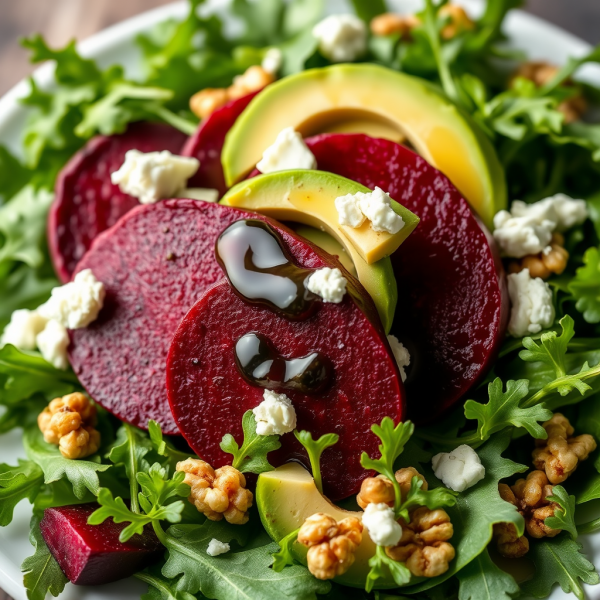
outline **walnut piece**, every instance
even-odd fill
[[[229,102],[242,97],[250,93],[261,89],[274,82],[276,78],[274,74],[270,73],[260,66],[255,65],[248,68],[245,73],[235,78],[233,84],[227,88],[206,88],[193,95],[190,101],[190,108],[195,115],[202,119],[208,117],[216,110],[222,107]]]
[[[559,233],[554,232],[548,252],[546,250],[536,255],[528,255],[520,259],[511,261],[509,268],[509,273],[517,273],[528,268],[531,277],[546,280],[553,274],[561,275],[566,268],[569,257],[568,251],[563,247],[564,243],[564,237]]]
[[[246,481],[244,475],[236,469],[230,466],[225,466],[215,470],[207,463],[199,459],[188,459],[177,464],[176,470],[186,474],[184,481],[191,487],[190,502],[210,520],[218,521],[224,518],[231,524],[245,524],[249,518],[248,511],[253,502],[253,495],[246,487]]]
[[[539,88],[550,82],[555,77],[559,71],[559,67],[543,61],[532,61],[521,64],[511,79],[510,87],[514,87],[515,80],[520,77],[531,81]],[[582,115],[587,111],[588,107],[587,101],[580,92],[560,103],[557,109],[565,115],[565,123],[568,124],[581,119]],[[563,83],[563,86],[573,86],[573,80],[568,80]]]
[[[431,510],[426,507],[419,507],[412,513],[410,523],[401,521],[403,529],[402,537],[396,546],[386,548],[386,552],[389,557],[399,562],[404,562],[413,575],[420,577],[434,577],[444,573],[448,570],[450,561],[455,557],[455,551],[453,547],[448,541],[453,535],[453,526],[448,515],[443,509]]]
[[[535,468],[546,473],[548,480],[553,484],[563,483],[575,470],[579,462],[587,459],[590,453],[596,449],[597,443],[591,435],[585,434],[573,437],[574,429],[567,418],[560,413],[555,413],[552,418],[542,425],[548,434],[547,440],[536,440],[536,449],[532,452],[533,462]]]
[[[44,436],[45,442],[59,446],[62,456],[69,459],[80,459],[94,454],[99,450],[101,435],[95,428],[97,420],[97,408],[86,395],[77,392],[52,400],[38,417],[38,425]]]
[[[440,8],[439,12],[439,16],[445,18],[449,18],[450,22],[442,28],[441,35],[443,39],[448,40],[452,39],[464,31],[472,30],[476,27],[474,22],[462,7],[455,4],[448,3]]]
[[[385,13],[375,17],[371,20],[370,27],[371,31],[374,35],[383,36],[397,34],[403,37],[409,36],[412,29],[421,24],[420,19],[413,15],[401,15],[393,13]]]
[[[360,492],[357,496],[357,502],[363,510],[370,504],[374,504],[383,503],[393,507],[395,498],[393,483],[386,477],[382,475],[377,476],[365,479],[362,483]],[[419,477],[423,482],[422,490],[428,490],[428,485],[425,479],[417,470],[412,467],[397,470],[394,477],[400,485],[402,499],[405,499],[409,491],[413,477]]]
[[[298,542],[308,547],[307,562],[309,570],[316,578],[323,580],[331,579],[348,571],[355,559],[355,552],[362,540],[363,525],[360,520],[354,517],[348,517],[338,522],[328,515],[321,513],[316,513],[306,519],[299,531]]]

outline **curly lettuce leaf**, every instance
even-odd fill
[[[12,521],[14,509],[20,501],[26,499],[33,503],[33,502],[43,483],[43,474],[41,470],[34,462],[19,460],[18,465],[14,467],[4,464],[0,464],[0,528],[9,525]]]

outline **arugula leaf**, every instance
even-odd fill
[[[414,425],[411,421],[407,421],[394,426],[392,419],[385,416],[380,425],[374,424],[371,428],[372,432],[383,442],[378,446],[381,456],[379,459],[371,459],[365,451],[361,456],[361,465],[368,470],[374,470],[379,473],[386,476],[394,485],[395,493],[395,511],[397,515],[400,509],[401,501],[401,494],[399,485],[395,478],[394,463],[402,453],[406,444],[414,432]]]
[[[457,493],[442,487],[438,487],[431,490],[422,490],[423,482],[420,478],[415,476],[411,481],[411,486],[406,498],[402,504],[398,515],[408,522],[410,521],[409,513],[410,509],[419,506],[425,506],[431,510],[443,507],[455,506]]]
[[[231,434],[224,435],[220,445],[221,449],[225,452],[234,455],[232,466],[244,473],[253,473],[258,474],[273,470],[267,458],[268,453],[280,448],[279,436],[274,435],[268,436],[261,436],[256,433],[256,421],[253,412],[250,410],[243,415],[242,425],[244,436],[243,442],[241,448],[237,443]]]
[[[148,424],[148,432],[153,447],[157,454],[168,459],[168,463],[171,469],[175,469],[177,463],[185,460],[191,457],[192,455],[177,450],[171,443],[164,439],[161,427],[157,422],[150,420]]]
[[[110,465],[101,464],[98,456],[83,460],[72,460],[64,458],[57,447],[45,442],[41,432],[36,424],[25,428],[23,442],[28,458],[39,466],[44,474],[44,483],[49,484],[64,478],[68,479],[72,483],[74,495],[78,498],[83,500],[87,489],[96,496],[100,489],[98,473],[111,469]],[[99,462],[94,462],[96,457]]]
[[[278,542],[280,549],[272,555],[274,560],[273,562],[272,569],[276,572],[280,572],[287,566],[292,566],[298,562],[293,558],[292,548],[294,543],[297,543],[297,539],[300,528],[299,528],[291,532]]]
[[[11,406],[29,398],[35,394],[41,394],[48,400],[65,395],[81,388],[76,376],[70,371],[58,370],[40,356],[23,352],[11,345],[5,345],[0,350],[0,375],[6,376],[4,386],[0,385],[0,404]]]
[[[141,596],[141,600],[196,600],[196,597],[191,594],[177,590],[177,581],[168,579],[162,576],[160,567],[154,566],[135,574],[134,577],[148,584],[149,588],[147,593]]]
[[[411,594],[427,590],[436,586],[452,577],[470,563],[485,550],[492,537],[493,524],[504,522],[513,523],[521,536],[524,531],[524,520],[513,505],[501,499],[498,490],[498,482],[529,469],[526,465],[521,465],[502,457],[511,440],[510,434],[506,432],[495,435],[481,447],[478,453],[485,468],[485,478],[475,486],[466,490],[458,495],[456,505],[446,509],[454,526],[454,535],[451,542],[456,550],[456,557],[450,564],[450,568],[445,574],[407,588],[406,592]]]
[[[43,474],[41,470],[34,462],[19,460],[18,466],[14,467],[4,464],[0,464],[0,528],[9,525],[12,521],[14,509],[21,500],[27,499],[31,502],[33,502],[43,483]]]
[[[574,495],[569,496],[566,490],[560,485],[553,486],[553,494],[547,498],[550,501],[559,504],[560,509],[555,509],[554,516],[545,519],[545,524],[549,527],[566,531],[570,534],[573,540],[576,540],[578,535],[574,519],[575,515],[575,502],[576,500]]]
[[[375,17],[381,14],[388,12],[385,0],[351,0],[354,9],[357,15],[368,24]]]
[[[159,538],[170,554],[162,571],[164,576],[171,579],[181,576],[178,585],[179,590],[192,594],[200,592],[208,597],[232,600],[269,600],[283,597],[298,600],[316,600],[318,594],[326,594],[330,588],[330,583],[315,579],[305,567],[296,565],[288,567],[279,573],[270,568],[272,561],[272,554],[278,550],[278,545],[273,543],[246,551],[229,553],[215,557],[209,556],[206,552],[208,544],[213,537],[227,543],[235,538],[238,527],[223,522],[213,523],[208,522],[204,525],[171,527],[167,532],[161,532]]]
[[[30,174],[26,168],[14,157],[6,147],[0,144],[0,206],[12,198],[28,181]]]
[[[512,576],[501,569],[492,561],[486,549],[470,563],[461,570],[457,575],[460,585],[459,600],[511,600],[519,595],[520,590],[518,585]]]
[[[156,463],[146,472],[138,473],[137,479],[142,490],[140,497],[140,502],[145,511],[150,514],[151,511],[161,507],[173,506],[177,505],[176,509],[180,515],[179,503],[168,504],[168,501],[174,498],[187,498],[191,492],[190,486],[184,482],[185,477],[185,473],[177,471],[170,480],[168,477],[168,470]],[[175,523],[179,521],[168,518],[170,522]]]
[[[546,421],[551,418],[552,412],[540,405],[529,408],[521,408],[522,400],[527,396],[529,389],[528,380],[508,381],[506,385],[506,392],[503,392],[502,379],[496,378],[488,387],[489,403],[483,404],[470,400],[465,403],[464,412],[467,419],[476,419],[478,423],[477,433],[478,443],[485,441],[492,435],[510,426],[523,427],[535,438],[542,439],[547,438],[547,434],[538,421]]]
[[[598,248],[592,247],[585,252],[583,259],[584,265],[577,269],[575,277],[571,281],[568,286],[570,292],[576,300],[576,307],[578,311],[582,313],[585,320],[589,323],[600,323],[600,253]]]
[[[597,585],[600,581],[594,566],[581,552],[583,547],[564,533],[554,538],[548,538],[532,541],[528,556],[534,563],[536,567],[536,573],[533,579],[524,582],[521,586],[524,593],[537,598],[544,598],[548,597],[555,583],[559,583],[565,593],[572,593],[580,600],[585,600],[585,594],[582,584]]]
[[[339,440],[339,435],[335,434],[326,434],[322,436],[317,440],[314,440],[311,433],[307,431],[300,431],[294,430],[294,435],[306,450],[309,457],[312,472],[316,487],[323,494],[323,490],[320,463],[321,456],[324,450],[336,444]]]
[[[34,548],[34,554],[23,561],[21,568],[24,575],[23,582],[27,592],[28,600],[45,600],[48,593],[57,598],[63,592],[68,580],[46,545],[40,532],[40,519],[35,516],[31,519],[29,540]]]
[[[372,591],[373,587],[378,579],[385,577],[388,571],[392,576],[395,582],[399,586],[405,586],[410,580],[412,575],[409,569],[402,563],[395,561],[386,555],[385,548],[381,546],[377,546],[375,555],[369,559],[370,570],[367,576],[365,589],[369,593]]]

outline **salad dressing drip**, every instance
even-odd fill
[[[319,352],[314,352],[304,358],[286,359],[281,356],[267,337],[259,333],[248,333],[238,340],[235,349],[235,358],[236,364],[243,377],[251,384],[269,389],[287,389],[299,391],[305,394],[316,394],[322,391],[332,379],[332,367],[328,358]]]
[[[260,220],[247,219],[238,221],[229,226],[218,238],[215,251],[217,260],[223,269],[234,291],[246,302],[264,305],[291,320],[304,320],[316,309],[318,297],[309,292],[304,283],[314,270],[301,268],[294,264],[280,236],[266,223]]]

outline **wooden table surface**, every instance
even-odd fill
[[[38,32],[42,32],[51,46],[63,45],[72,38],[82,39],[108,26],[145,10],[166,4],[171,0],[0,0],[0,96],[32,71],[25,51],[21,49],[18,43],[19,38]],[[527,0],[526,9],[549,20],[594,44],[600,43],[600,0]],[[0,588],[0,600],[12,600],[3,592]]]

